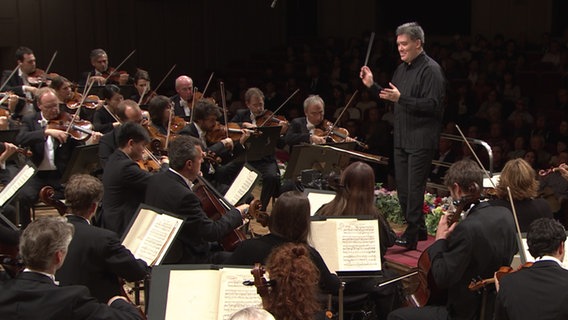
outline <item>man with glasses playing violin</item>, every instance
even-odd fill
[[[495,320],[509,319],[513,320],[524,319],[568,319],[568,270],[564,269],[563,264],[565,253],[566,232],[562,224],[551,218],[540,218],[531,223],[527,236],[528,251],[537,260],[530,266],[524,266],[519,270],[510,274],[505,274],[495,282],[498,290],[495,308]]]
[[[102,135],[98,132],[92,132],[89,139],[85,142],[72,138],[62,125],[51,126],[50,121],[54,121],[65,115],[60,109],[60,102],[52,88],[40,88],[37,94],[37,103],[40,113],[25,116],[22,120],[22,125],[16,139],[16,143],[24,147],[30,147],[33,155],[31,159],[38,171],[33,177],[29,179],[19,192],[20,223],[24,228],[30,221],[30,208],[38,201],[40,188],[49,185],[54,187],[56,191],[62,192],[60,180],[70,159],[73,149],[79,145],[97,143]]]

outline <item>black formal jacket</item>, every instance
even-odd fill
[[[104,192],[102,204],[103,211],[101,215],[101,226],[115,232],[121,237],[140,204],[144,201],[144,196],[151,174],[143,170],[120,149],[116,149],[109,158],[104,171],[102,180],[104,188]]]
[[[298,144],[303,143],[310,143],[310,133],[307,127],[307,121],[306,117],[300,117],[292,120],[285,136],[285,143],[291,147]]]
[[[53,138],[45,136],[45,128],[42,127],[39,121],[41,120],[41,113],[38,112],[34,115],[28,115],[22,118],[22,125],[15,142],[23,147],[29,147],[33,154],[31,159],[35,166],[39,166],[44,158],[45,152],[45,142],[47,138],[53,139]],[[58,173],[62,175],[70,159],[73,150],[76,146],[84,144],[83,142],[76,140],[69,136],[66,143],[60,144],[58,140],[54,138],[54,162],[57,168]]]
[[[99,158],[102,170],[104,170],[107,162],[110,157],[118,147],[118,134],[120,130],[120,125],[102,136],[99,142]]]
[[[528,232],[531,223],[535,220],[539,218],[554,218],[553,214],[549,204],[547,200],[543,198],[537,198],[533,199],[514,200],[514,203],[521,232]],[[500,199],[490,200],[491,205],[502,206],[511,209],[510,201],[506,200]]]
[[[113,124],[116,121],[106,108],[101,107],[97,110],[96,111],[93,118],[93,123],[95,131],[101,132],[101,133],[105,134],[113,130],[114,127]]]
[[[184,223],[174,245],[165,259],[168,263],[209,263],[210,253],[210,242],[219,241],[224,237],[242,224],[242,218],[240,212],[236,209],[231,210],[217,220],[211,220],[203,210],[200,200],[196,194],[188,187],[183,178],[171,170],[155,174],[151,177],[146,192],[145,204],[162,209],[184,218]]]
[[[82,319],[142,319],[141,315],[135,307],[124,300],[118,299],[109,306],[105,303],[100,303],[89,294],[88,288],[81,286],[72,286],[62,287],[55,285],[52,279],[43,274],[32,272],[22,272],[17,278],[0,283],[0,312],[2,319],[10,320],[61,319]]]
[[[513,273],[505,275],[500,279],[500,289],[496,299],[495,310],[495,320],[501,320],[505,319],[509,320],[534,319],[545,320],[568,319],[568,271],[560,266],[555,261],[545,260],[534,262],[531,267],[525,268]]]
[[[275,248],[288,242],[283,238],[272,234],[268,234],[259,238],[249,239],[241,243],[233,253],[225,262],[226,265],[253,265],[256,263],[260,263],[265,264],[266,260],[274,248]],[[320,273],[319,287],[325,292],[332,293],[337,293],[340,286],[340,281],[338,277],[330,272],[323,259],[317,250],[309,246],[310,256],[315,265],[318,269]]]
[[[181,96],[180,98],[179,94],[173,95],[175,96],[170,97],[170,99],[174,104],[174,115],[177,116],[184,118],[184,120],[189,121],[190,116],[186,116],[185,112],[182,106],[181,105]]]
[[[448,292],[447,307],[450,319],[478,319],[481,303],[481,295],[468,289],[468,286],[472,279],[482,278],[483,279],[492,278],[495,272],[502,266],[509,266],[517,249],[515,226],[511,211],[504,207],[492,206],[486,202],[482,202],[473,207],[465,219],[459,223],[447,239],[440,239],[433,243],[427,250],[432,262],[430,272],[437,287]],[[487,302],[491,311],[494,301],[494,293],[488,292]]]
[[[244,147],[242,145],[239,141],[234,141],[234,146],[232,151],[225,148],[222,142],[217,142],[213,144],[207,146],[206,150],[212,152],[223,159],[223,164],[231,160],[236,156],[241,153],[245,151]],[[199,134],[197,128],[193,122],[186,125],[178,134],[185,135],[189,135],[194,137],[199,138]]]
[[[56,278],[62,286],[73,285],[83,285],[89,288],[91,295],[101,302],[106,302],[112,297],[121,294],[119,278],[129,281],[136,281],[144,279],[149,270],[145,262],[135,258],[131,252],[122,245],[116,233],[90,225],[84,218],[69,214],[66,219],[76,228],[63,265],[56,273]]]

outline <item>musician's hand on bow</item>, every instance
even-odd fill
[[[370,88],[373,84],[374,83],[373,76],[373,75],[369,67],[365,66],[362,66],[360,71],[360,75],[359,75],[362,80],[362,81],[365,86]]]
[[[398,101],[400,97],[400,93],[397,87],[393,85],[393,84],[389,82],[389,84],[390,88],[385,88],[379,93],[379,97],[383,99],[388,100],[394,102],[398,102]]]

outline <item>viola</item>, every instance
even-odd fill
[[[208,181],[202,177],[198,176],[198,183],[194,186],[193,190],[200,200],[203,210],[211,220],[218,220],[228,212],[234,208],[216,189],[212,187]],[[227,234],[220,242],[221,245],[225,251],[233,251],[242,241],[246,240],[246,236],[244,232],[237,228]]]
[[[43,70],[38,68],[36,68],[36,70],[30,74],[27,75],[27,79],[29,84],[33,86],[40,86],[43,84],[49,85],[51,82],[51,80],[58,76],[60,76],[56,73],[47,73]]]
[[[320,125],[316,127],[314,131],[314,135],[322,137],[327,137],[331,138],[333,142],[337,143],[341,142],[345,142],[349,136],[348,130],[344,128],[338,127],[333,128],[333,123],[325,119],[320,123]],[[354,139],[352,140],[363,149],[368,149],[368,145],[358,140]]]
[[[473,279],[467,288],[471,291],[478,291],[484,288],[490,284],[495,284],[495,277],[499,281],[503,276],[520,270],[524,268],[529,268],[534,264],[531,262],[526,262],[525,264],[521,265],[516,269],[514,269],[509,266],[501,266],[497,272],[496,270],[495,276],[492,278],[477,280]]]
[[[228,137],[235,141],[240,139],[243,134],[243,130],[245,130],[252,134],[261,134],[261,132],[257,130],[249,129],[242,129],[238,124],[233,122],[229,122],[227,126],[220,124],[218,121],[213,129],[206,133],[206,142],[210,145],[218,142]]]
[[[257,116],[256,117],[256,122],[259,127],[266,126],[279,126],[281,122],[285,122],[287,124],[283,126],[282,125],[281,134],[284,134],[287,130],[287,126],[288,122],[285,117],[277,115],[275,115],[272,111],[268,110],[265,110],[261,115]]]
[[[124,85],[128,82],[128,78],[129,74],[126,71],[122,70],[118,71],[114,68],[113,67],[109,67],[106,71],[102,72],[101,76],[108,82],[111,81],[119,84],[120,85]]]
[[[55,129],[67,132],[73,139],[81,141],[87,140],[91,136],[93,132],[93,124],[86,120],[82,120],[78,118],[73,119],[73,116],[68,113],[61,111],[59,117],[56,119],[49,120],[47,126],[48,129]]]
[[[267,212],[263,210],[260,199],[254,199],[250,204],[249,209],[247,213],[247,218],[250,219],[254,219],[258,222],[264,227],[267,227],[269,224],[270,216]]]
[[[102,105],[105,102],[96,95],[89,95],[83,100],[83,95],[77,92],[74,92],[72,97],[66,102],[67,107],[70,109],[74,110],[76,109],[80,106],[82,101],[83,101],[83,102],[82,106],[87,108],[90,109],[95,109]]]
[[[187,123],[182,117],[178,116],[173,116],[170,125],[170,131],[175,134],[178,134],[187,124]]]
[[[167,155],[167,151],[166,144],[167,136],[160,132],[158,128],[152,125],[147,125],[146,128],[148,130],[150,137],[150,141],[149,148],[154,155],[163,156]]]

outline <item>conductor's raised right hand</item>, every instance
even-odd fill
[[[374,82],[373,75],[369,67],[365,66],[362,66],[360,71],[360,75],[359,75],[362,80],[362,81],[365,86],[370,88],[372,86]]]

